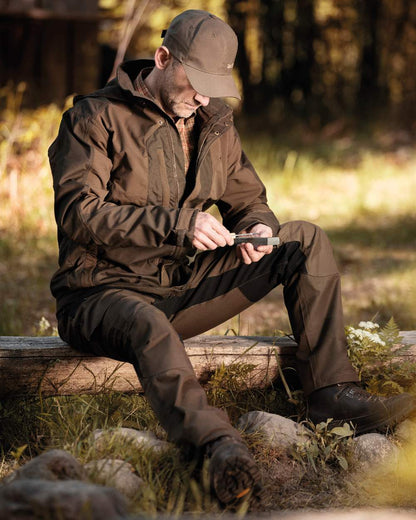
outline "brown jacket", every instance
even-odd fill
[[[74,106],[64,114],[58,136],[49,149],[49,155],[55,189],[55,212],[58,229],[60,267],[51,281],[52,292],[62,303],[72,291],[87,290],[99,286],[130,287],[157,294],[164,288],[180,283],[174,276],[175,267],[184,263],[193,252],[191,243],[196,215],[216,203],[222,216],[224,225],[231,231],[240,231],[258,222],[266,223],[277,233],[278,222],[268,207],[264,187],[242,150],[233,122],[231,109],[220,100],[212,99],[207,107],[198,109],[199,140],[195,174],[185,178],[181,143],[175,124],[152,100],[141,97],[134,91],[133,82],[141,68],[153,66],[153,61],[143,60],[126,63],[119,69],[118,78],[102,89],[87,96],[76,98]]]

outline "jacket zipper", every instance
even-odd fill
[[[172,157],[173,163],[173,171],[174,177],[176,184],[176,201],[178,205],[180,200],[180,195],[179,190],[180,192],[179,186],[179,182],[177,172],[177,167],[175,155],[175,148],[170,128],[168,128],[168,132],[171,146]],[[175,129],[177,132],[176,128]]]
[[[224,133],[228,130],[229,127],[226,122],[221,132],[219,130],[212,132],[211,129],[219,122],[216,122],[211,124],[209,128],[206,131],[200,146],[198,150],[198,154],[195,168],[197,172],[203,159],[204,159],[208,153],[210,147],[206,145],[209,137],[212,137],[211,141],[210,145]],[[214,137],[211,136],[213,136],[214,133]]]

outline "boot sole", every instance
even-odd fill
[[[261,479],[260,472],[254,459],[244,453],[221,457],[221,454],[214,454],[210,462],[210,466],[214,468],[211,472],[211,485],[221,503],[227,505],[237,503],[245,499],[249,495],[259,500],[261,496],[262,487],[260,483]]]

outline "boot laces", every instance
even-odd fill
[[[365,390],[357,385],[353,384],[340,384],[340,390],[336,395],[336,399],[340,399],[344,396],[356,400],[366,402],[373,402],[382,400],[381,396],[374,395],[369,393]]]

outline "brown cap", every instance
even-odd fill
[[[232,28],[219,18],[205,11],[199,10],[187,10],[174,18],[164,36],[163,45],[167,47],[173,55],[182,63],[189,81],[194,89],[200,94],[209,97],[230,97],[241,98],[232,76],[232,71],[238,45],[237,37]]]

